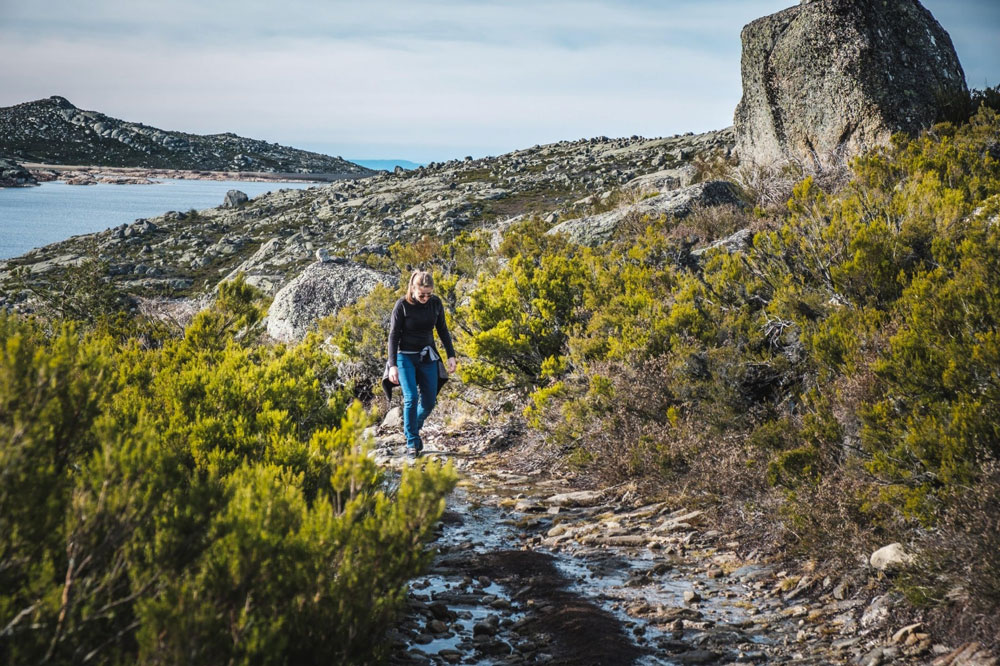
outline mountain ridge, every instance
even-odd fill
[[[99,112],[79,109],[63,96],[52,97],[0,108],[0,155],[22,162],[38,162],[61,165],[74,164],[94,166],[160,168],[186,170],[271,172],[305,174],[332,174],[351,179],[371,176],[375,171],[343,159],[240,136],[231,132],[204,135],[159,129],[148,125],[118,119]]]

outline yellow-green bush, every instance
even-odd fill
[[[77,662],[126,663],[375,663],[385,648],[380,638],[402,602],[406,581],[427,563],[426,544],[455,478],[451,470],[431,463],[405,472],[395,491],[371,460],[362,433],[369,419],[360,405],[347,406],[346,395],[325,390],[336,381],[333,361],[311,340],[294,348],[254,346],[233,339],[252,327],[257,309],[238,283],[227,287],[217,308],[194,319],[184,338],[168,340],[157,350],[99,332],[83,334],[68,326],[51,335],[33,323],[0,315],[0,540],[0,655],[5,663]]]
[[[805,549],[822,547],[822,535],[839,523],[861,549],[888,538],[905,538],[917,519],[929,525],[985,482],[981,469],[1000,457],[1000,282],[1000,116],[985,103],[966,124],[939,124],[918,138],[895,137],[892,145],[855,160],[850,182],[837,191],[825,191],[811,178],[798,183],[784,213],[763,222],[746,252],[710,251],[694,267],[661,220],[651,222],[646,233],[590,251],[542,234],[531,224],[510,231],[502,244],[511,263],[496,275],[483,275],[469,305],[461,313],[469,331],[464,347],[475,362],[469,380],[531,388],[525,412],[528,422],[577,464],[611,479],[640,475],[683,493],[694,487],[730,502],[737,496],[751,502],[766,494],[783,508],[769,514],[784,521],[788,537]],[[986,535],[966,551],[981,552],[997,535]]]
[[[543,365],[562,354],[569,330],[577,323],[576,310],[581,301],[587,278],[581,257],[558,254],[544,254],[539,258],[518,254],[494,277],[485,280],[470,294],[470,304],[460,310],[459,316],[470,333],[464,340],[463,350],[470,358],[461,371],[463,379],[493,388],[530,386],[540,378]]]

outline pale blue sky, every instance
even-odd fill
[[[698,132],[728,126],[740,94],[740,28],[750,20],[794,4],[794,0],[651,0],[610,1],[510,0],[499,2],[463,0],[287,1],[231,0],[131,0],[49,1],[0,0],[0,107],[58,94],[80,107],[170,130],[209,133],[226,131],[351,158],[397,158],[423,162],[467,155],[498,154],[539,143],[596,136],[661,136],[688,131]],[[927,0],[923,2],[951,34],[971,87],[1000,84],[1000,3],[996,0]]]

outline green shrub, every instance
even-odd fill
[[[95,243],[84,247],[85,258],[76,263],[62,266],[57,272],[37,275],[26,268],[16,269],[13,273],[12,291],[22,290],[32,295],[38,314],[44,317],[77,322],[89,326],[101,323],[107,324],[123,313],[131,312],[135,306],[133,299],[115,287],[112,281],[109,264],[106,260],[98,259],[99,251]]]
[[[400,295],[398,291],[379,283],[371,292],[354,303],[343,308],[334,315],[318,321],[318,334],[336,348],[335,357],[337,362],[341,381],[352,386],[356,396],[363,399],[369,399],[378,392],[378,384],[383,374],[386,360],[389,322],[393,308]]]
[[[83,335],[69,325],[50,335],[39,325],[0,315],[0,528],[0,624],[7,628],[0,640],[0,655],[5,663],[77,662],[130,663],[376,663],[385,651],[381,637],[403,601],[406,581],[428,563],[427,543],[456,475],[448,468],[431,463],[405,471],[395,491],[372,461],[362,434],[370,419],[359,405],[348,407],[345,393],[329,394],[324,387],[335,383],[335,365],[312,339],[293,348],[257,346],[233,335],[252,327],[260,310],[238,283],[222,288],[216,307],[191,323],[183,339],[171,339],[152,349],[135,340],[122,342],[99,331]]]
[[[767,478],[768,483],[773,486],[782,486],[793,488],[805,481],[815,481],[818,476],[819,453],[814,446],[804,446],[779,453],[773,461],[768,465]]]
[[[463,380],[493,388],[533,386],[538,382],[545,362],[563,354],[569,330],[579,321],[576,311],[582,299],[586,278],[583,263],[579,257],[547,254],[538,259],[518,254],[494,277],[485,280],[470,294],[470,304],[459,309],[459,317],[469,334],[463,338],[463,350],[470,360],[460,371]]]

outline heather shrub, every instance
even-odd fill
[[[4,662],[201,663],[376,663],[385,650],[381,637],[403,601],[406,581],[428,562],[425,547],[455,478],[451,469],[431,463],[405,471],[397,486],[370,460],[363,432],[370,419],[358,403],[348,407],[348,394],[328,389],[337,383],[335,363],[312,339],[294,347],[255,345],[249,335],[262,308],[237,282],[222,288],[216,307],[192,320],[183,338],[165,339],[158,348],[66,325],[50,331],[30,321],[0,315],[0,539],[0,654]]]
[[[470,359],[460,371],[463,379],[489,388],[531,387],[540,379],[544,363],[556,363],[563,351],[569,329],[576,323],[576,308],[582,298],[586,279],[583,262],[579,256],[559,254],[543,254],[539,257],[517,254],[494,276],[483,281],[470,293],[468,305],[460,308],[458,316],[468,334],[463,339],[463,351]]]
[[[901,586],[911,600],[920,605],[935,605],[934,615],[953,635],[962,639],[972,636],[988,644],[997,640],[1000,616],[1000,466],[995,459],[982,464],[981,482],[972,487],[960,490],[949,502],[937,529],[927,533],[920,539],[921,553],[915,567],[904,576]]]
[[[13,292],[19,291],[24,295],[29,295],[34,304],[33,310],[40,316],[81,323],[87,325],[106,324],[116,319],[120,314],[132,311],[135,306],[133,299],[115,288],[111,280],[110,267],[108,261],[96,258],[100,253],[96,245],[92,243],[85,250],[86,257],[78,262],[64,267],[56,277],[46,273],[36,274],[25,268],[14,270],[12,283],[6,286]]]
[[[744,252],[710,251],[694,263],[668,220],[646,221],[647,229],[596,250],[540,244],[534,235],[526,243],[533,266],[554,265],[557,257],[581,267],[572,305],[544,322],[559,332],[520,374],[533,390],[526,404],[525,419],[579,466],[610,479],[654,477],[663,492],[688,492],[695,486],[731,501],[720,478],[742,496],[778,505],[786,540],[804,553],[823,548],[824,536],[839,524],[845,552],[912,533],[917,521],[935,525],[965,490],[983,483],[982,462],[997,457],[1000,438],[995,372],[998,362],[995,274],[999,274],[1000,163],[997,148],[998,116],[985,106],[964,125],[940,124],[916,139],[896,138],[891,146],[854,160],[849,182],[839,184],[829,173],[804,178],[793,186],[784,211],[760,223],[751,247]],[[510,295],[502,322],[529,308],[520,297],[532,291],[530,280],[514,281],[508,273],[503,284]],[[496,346],[491,352],[498,363],[513,357],[510,347]],[[724,232],[705,219],[706,234]],[[718,475],[707,474],[715,460]]]
[[[334,347],[333,357],[337,362],[339,380],[352,388],[355,395],[362,399],[369,399],[379,391],[378,385],[383,374],[386,360],[388,328],[392,310],[400,295],[397,291],[379,283],[371,292],[354,303],[343,308],[335,314],[320,320],[317,324],[318,335]]]

